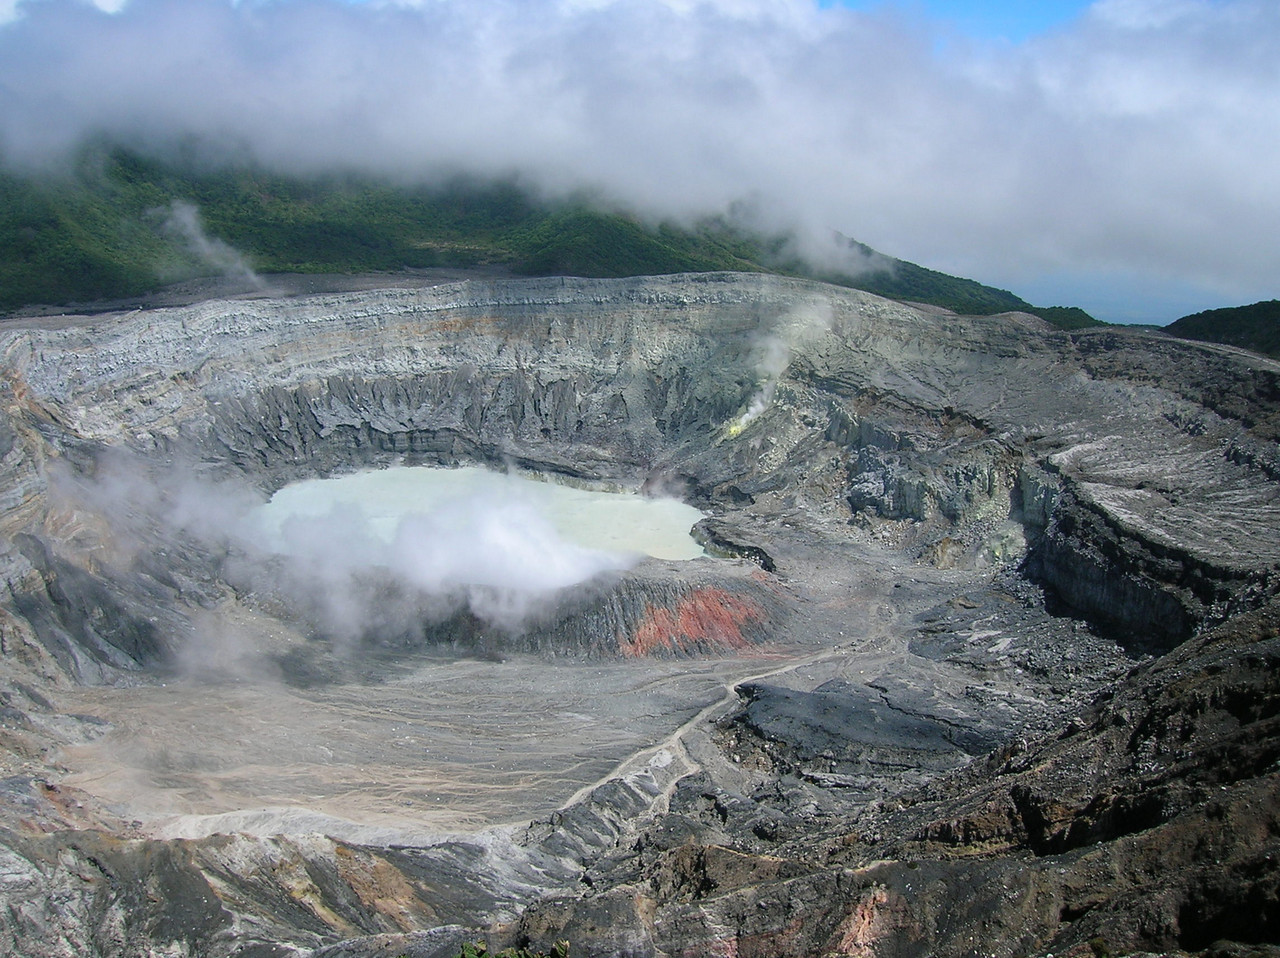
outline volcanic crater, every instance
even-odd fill
[[[1098,939],[1129,951],[1277,941],[1276,673],[1280,542],[1280,366],[1259,356],[1134,330],[1061,332],[1023,313],[971,318],[826,285],[762,275],[706,274],[622,279],[478,279],[309,295],[262,294],[124,313],[8,320],[0,328],[0,470],[3,474],[0,726],[0,942],[25,954],[453,955],[463,940],[542,946],[568,937],[576,954],[974,954],[1071,953]],[[240,532],[242,517],[288,482],[397,465],[477,466],[590,488],[676,496],[707,514],[693,530],[706,556],[612,564],[565,588],[425,583],[384,562],[362,564],[349,526],[325,527],[308,557],[273,555]],[[1243,901],[1261,922],[1228,917]]]

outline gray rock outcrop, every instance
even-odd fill
[[[612,280],[504,280],[278,299],[232,300],[58,322],[0,325],[0,698],[5,775],[0,783],[0,941],[31,954],[287,955],[351,940],[328,955],[434,954],[457,946],[456,927],[490,930],[495,942],[575,940],[575,954],[668,954],[724,947],[743,954],[972,954],[1025,954],[1082,945],[1093,935],[1125,947],[1198,947],[1247,933],[1206,905],[1216,894],[1265,903],[1262,942],[1274,941],[1276,865],[1232,839],[1210,867],[1224,829],[1189,819],[1221,779],[1220,820],[1275,816],[1271,663],[1280,577],[1280,366],[1269,360],[1127,329],[1062,333],[1028,316],[963,317],[834,287],[767,276],[719,274]],[[165,839],[60,780],[51,752],[98,736],[93,716],[62,713],[50,690],[163,682],[196,630],[254,618],[304,630],[316,641],[275,665],[299,684],[326,681],[345,660],[318,612],[233,532],[235,510],[293,480],[385,465],[465,463],[537,472],[562,481],[677,494],[709,513],[698,534],[714,555],[685,564],[653,562],[559,596],[517,630],[496,629],[455,606],[427,617],[421,597],[387,590],[355,636],[370,671],[407,649],[598,659],[764,654],[801,664],[742,685],[737,712],[702,711],[668,743],[529,827],[404,847],[355,837],[234,834]],[[1175,887],[1143,874],[1142,856],[1173,855],[1195,878]],[[1038,774],[1070,750],[1085,786]],[[955,890],[966,882],[993,890],[965,905]],[[1143,888],[1167,891],[1141,923]],[[1202,676],[1168,699],[1171,674]],[[1229,743],[1228,771],[1204,756]]]

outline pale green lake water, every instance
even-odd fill
[[[641,554],[663,559],[688,560],[705,554],[703,548],[690,536],[691,527],[704,516],[700,511],[673,498],[650,498],[637,494],[596,491],[500,473],[480,468],[394,467],[330,478],[305,480],[282,488],[257,512],[257,519],[278,546],[282,543],[281,530],[290,519],[317,519],[345,512],[360,517],[361,527],[388,544],[394,540],[410,517],[429,517],[437,528],[442,525],[467,535],[467,527],[449,523],[457,516],[468,516],[467,522],[487,513],[508,518],[535,515],[545,521],[564,542],[583,548],[621,554]],[[341,531],[333,533],[332,549],[343,549]]]

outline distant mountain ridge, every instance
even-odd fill
[[[1165,327],[1165,331],[1180,338],[1232,345],[1280,358],[1280,300],[1268,300],[1244,306],[1208,310],[1183,317]]]
[[[114,147],[87,148],[70,173],[39,178],[0,171],[0,295],[0,311],[36,304],[70,304],[141,295],[173,282],[226,271],[232,265],[265,273],[352,273],[438,267],[499,267],[519,275],[573,275],[597,278],[727,270],[765,272],[823,280],[889,297],[980,315],[1023,310],[1064,329],[1100,324],[1077,307],[1035,307],[1009,292],[882,255],[849,239],[850,269],[815,268],[796,254],[789,236],[761,234],[716,217],[688,226],[650,223],[581,198],[542,203],[515,181],[482,181],[460,177],[432,186],[401,186],[354,175],[286,176],[248,164],[220,166],[161,159]],[[866,262],[884,263],[886,268],[868,271],[857,267]]]

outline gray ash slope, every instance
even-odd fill
[[[656,955],[721,948],[737,954],[971,954],[1061,953],[1101,934],[1116,948],[1206,947],[1216,937],[1276,942],[1275,787],[1271,662],[1280,553],[1280,366],[1136,331],[1056,332],[1029,316],[963,317],[821,285],[761,276],[712,275],[613,280],[509,280],[268,300],[223,300],[41,328],[6,327],[0,371],[4,696],[3,935],[29,954],[287,954],[348,940],[338,954],[432,954],[455,946],[462,926],[488,928],[496,943],[573,938],[577,953]],[[776,664],[741,689],[741,708],[714,723],[712,712],[548,820],[415,847],[306,834],[163,839],[84,792],[62,787],[50,750],[93,733],[94,717],[60,713],[54,692],[86,683],[146,684],[170,674],[194,632],[247,610],[312,630],[306,663],[276,663],[300,681],[341,671],[321,615],[251,562],[217,524],[189,516],[192,491],[205,508],[302,477],[393,463],[488,463],[614,486],[674,490],[710,513],[700,532],[721,556],[681,568],[654,562],[559,599],[515,631],[496,630],[455,609],[428,617],[414,595],[378,605],[386,616],[352,637],[388,661],[422,647],[596,657],[768,653]],[[1265,916],[1248,929],[1213,915],[1215,895]],[[1149,861],[1175,852],[1189,862],[1171,877]],[[991,895],[959,901],[962,883],[981,882]]]

